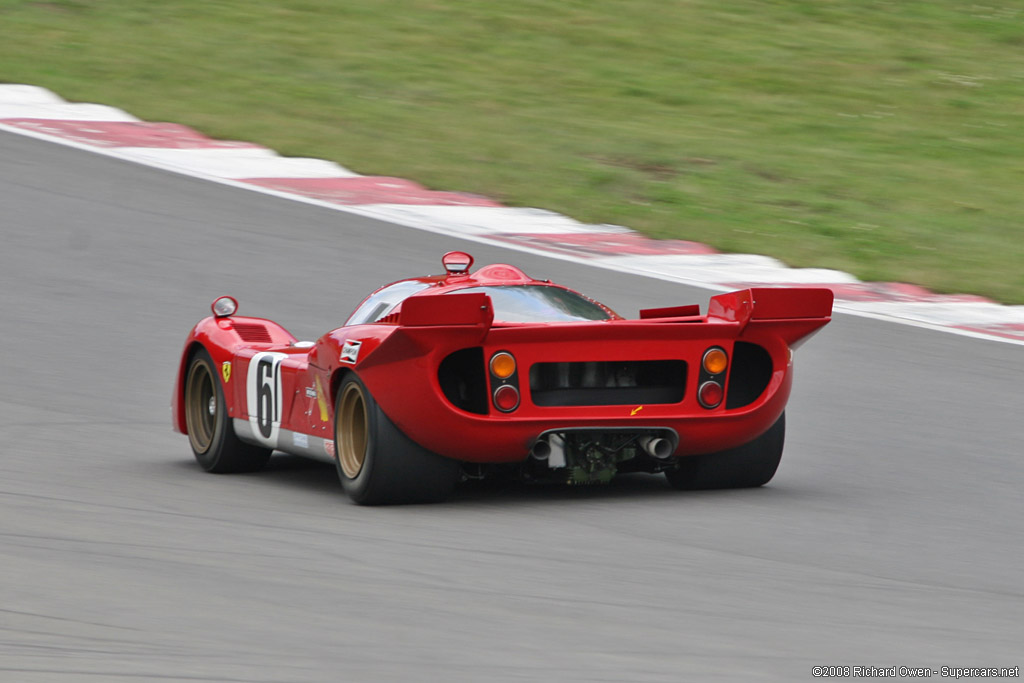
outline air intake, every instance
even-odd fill
[[[253,323],[246,323],[233,321],[233,327],[236,332],[243,341],[255,343],[272,343],[271,336],[264,325]]]

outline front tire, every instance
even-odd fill
[[[781,460],[785,437],[785,413],[765,433],[748,443],[732,449],[715,453],[695,456],[686,456],[678,459],[676,468],[664,472],[672,488],[682,490],[698,490],[758,487],[768,483],[773,477]]]
[[[206,471],[214,473],[231,473],[255,471],[264,468],[273,451],[246,444],[237,438],[227,410],[223,390],[209,353],[201,347],[192,355],[186,375],[184,398],[186,425],[191,446],[196,460]]]
[[[334,439],[336,466],[343,488],[355,503],[367,505],[440,502],[450,495],[462,475],[458,462],[435,454],[419,446],[398,429],[384,413],[365,386],[353,373],[342,382],[336,398]]]

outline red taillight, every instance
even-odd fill
[[[518,390],[514,387],[510,385],[504,385],[497,388],[493,395],[494,404],[500,411],[507,412],[513,411],[519,404],[520,399]]]
[[[724,391],[722,385],[715,381],[707,381],[702,384],[698,391],[698,398],[702,406],[706,408],[713,408],[718,406],[722,401],[724,395]]]

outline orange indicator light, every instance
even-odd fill
[[[725,351],[720,348],[714,347],[705,352],[702,363],[706,372],[713,375],[720,374],[726,370],[728,361]]]
[[[511,354],[507,352],[500,352],[491,357],[490,363],[490,370],[495,376],[501,379],[506,379],[512,376],[516,369],[516,364],[515,360]]]

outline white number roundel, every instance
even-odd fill
[[[261,352],[254,355],[249,364],[246,383],[247,395],[247,411],[254,438],[262,445],[272,448],[277,448],[282,414],[281,364],[286,354],[274,352]]]

